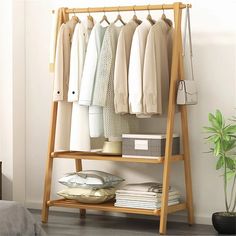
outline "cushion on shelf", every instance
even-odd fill
[[[86,171],[75,172],[66,174],[65,176],[59,179],[59,183],[72,188],[80,187],[89,188],[108,188],[113,187],[125,180],[119,177],[105,172],[93,170],[84,170]]]
[[[98,203],[102,203],[110,200],[114,198],[115,196],[115,188],[96,189],[90,188],[92,189],[84,188],[68,188],[57,192],[58,195],[63,197],[67,199],[76,200],[79,202],[84,203],[94,203],[94,204]]]

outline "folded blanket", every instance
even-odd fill
[[[126,202],[116,202],[115,205],[117,207],[124,207],[131,208],[144,209],[153,210],[161,208],[161,203],[155,204],[148,204],[141,202],[133,203],[128,201]],[[168,206],[179,204],[179,202],[177,199],[176,201],[172,201],[168,202]]]
[[[162,193],[145,192],[137,191],[122,190],[124,189],[120,190],[117,190],[116,193],[117,196],[120,195],[134,196],[147,197],[161,197],[162,195]],[[178,195],[180,195],[180,193],[176,190],[170,190],[169,192],[169,196]]]
[[[161,202],[161,197],[149,196],[136,196],[132,195],[134,196],[129,195],[127,196],[128,195],[117,194],[116,196],[116,200],[121,200],[138,201],[155,202]],[[168,200],[172,200],[179,199],[180,197],[180,195],[178,194],[170,196],[169,196]]]

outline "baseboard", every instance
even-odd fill
[[[69,208],[55,207],[50,207],[50,210],[51,214],[58,213],[62,213],[64,217],[65,216],[71,217],[78,213],[78,209]],[[137,219],[146,219],[155,220],[154,216],[130,214],[116,213],[110,212],[106,212],[106,215],[109,215],[119,217],[127,217]],[[174,214],[170,214],[168,217],[168,221],[175,222],[187,222],[187,216],[186,212],[179,212]],[[211,216],[209,215],[195,215],[195,220],[196,224],[200,224],[211,225]],[[40,202],[31,202],[27,201],[29,202],[25,202],[25,206],[29,209],[37,210],[41,211],[42,207],[42,203]],[[89,214],[91,214],[98,215],[98,211],[89,210]],[[99,212],[100,216],[102,213]]]

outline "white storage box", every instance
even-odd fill
[[[165,155],[165,151],[166,135],[164,134],[123,134],[122,137],[122,157],[139,158],[137,157],[144,158],[152,158],[162,157]],[[180,138],[178,134],[174,134],[173,136],[172,155],[176,155],[180,154]]]

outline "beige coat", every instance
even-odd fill
[[[55,76],[54,81],[53,100],[56,101],[67,101],[68,92],[69,80],[70,59],[71,45],[74,29],[78,21],[76,21],[74,17],[72,19],[65,24],[62,24],[59,31],[57,42],[56,54],[55,63]]]
[[[118,38],[116,56],[115,62],[114,77],[114,100],[115,112],[118,113],[124,114],[129,112],[128,97],[128,77],[129,63],[131,46],[133,35],[135,30],[138,25],[132,20],[129,22],[124,26],[122,28]]]
[[[163,20],[159,20],[152,26],[149,32],[147,39],[145,55],[144,63],[143,78],[143,106],[145,114],[162,114],[167,112],[168,105],[169,87],[170,74],[171,60],[172,40],[173,32],[173,28],[166,24]]]
[[[66,13],[66,9],[68,8],[60,8],[53,14],[52,15],[52,26],[50,40],[50,72],[53,73],[54,73],[55,65],[55,60],[57,41],[58,33],[62,24],[67,22],[69,19],[67,14]]]
[[[56,127],[55,146],[55,150],[70,150],[70,139],[71,123],[72,103],[67,102],[67,98],[69,78],[70,58],[70,51],[72,38],[75,26],[77,22],[74,18],[61,26],[58,36],[57,43],[55,70],[54,89],[53,97],[54,101],[58,101],[58,107]]]

